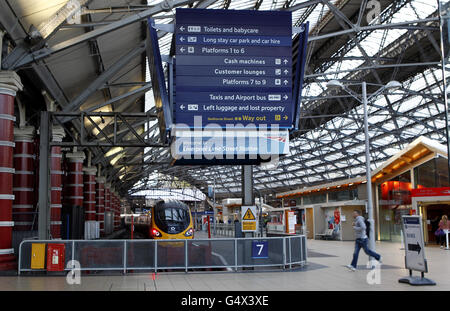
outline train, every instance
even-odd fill
[[[193,218],[189,207],[181,201],[175,200],[160,200],[155,203],[151,210],[151,224],[149,230],[149,236],[153,239],[193,239],[194,237]]]
[[[156,239],[192,239],[194,235],[193,218],[189,207],[183,202],[176,200],[159,200],[152,204],[149,214],[142,214],[138,216],[130,214],[123,215],[123,220],[125,227],[130,231],[133,218],[134,232],[138,232],[147,238]]]

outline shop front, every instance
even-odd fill
[[[410,215],[414,214],[411,203],[411,194],[412,186],[410,177],[410,173],[409,171],[379,185],[378,184],[379,202],[379,216],[380,236],[380,240],[386,241],[401,242],[401,220],[403,215]]]
[[[412,203],[413,209],[417,211],[418,214],[422,216],[422,222],[424,226],[424,237],[425,243],[439,245],[435,233],[438,228],[440,221],[444,215],[449,216],[450,214],[450,187],[441,187],[437,188],[428,188],[412,189]]]
[[[435,239],[432,229],[437,228],[438,219],[449,212],[449,205],[445,202],[436,198],[432,199],[427,198],[422,201],[417,201],[416,196],[423,189],[449,187],[446,147],[426,138],[422,137],[412,143],[405,149],[394,156],[373,172],[376,195],[376,208],[378,221],[377,225],[378,239],[384,241],[401,242],[402,238],[401,224],[402,216],[418,214],[423,216],[425,243],[433,243]]]

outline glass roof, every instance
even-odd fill
[[[409,24],[403,22],[422,20],[436,16],[437,5],[435,1],[412,1],[387,1],[387,8],[380,14],[385,19],[383,23],[368,30],[348,34],[330,36],[329,42],[340,42],[341,46],[335,49],[333,55],[322,59],[317,48],[327,40],[310,41],[308,47],[309,61],[313,58],[321,63],[308,63],[302,95],[302,112],[307,122],[310,113],[320,117],[315,109],[341,103],[345,106],[354,99],[343,91],[334,93],[327,89],[326,84],[329,80],[336,79],[354,84],[367,79],[376,82],[371,84],[372,94],[391,80],[399,80],[403,87],[393,93],[382,92],[374,95],[368,103],[371,168],[375,169],[417,137],[422,135],[445,144],[444,104],[441,99],[442,91],[442,72],[436,59],[429,59],[431,54],[424,46],[416,44],[419,40],[428,44],[431,51],[435,45],[434,39],[426,39],[431,32],[437,31],[438,22],[432,21]],[[358,104],[316,125],[299,132],[290,140],[290,153],[281,159],[278,167],[266,171],[258,167],[254,168],[254,184],[256,189],[271,193],[364,175],[365,169],[363,119],[363,106]],[[185,180],[191,188],[192,183],[211,185],[216,181],[217,193],[225,197],[239,196],[241,189],[240,166],[184,167],[169,167],[151,168],[146,183],[140,180],[133,188],[152,187],[165,178]],[[311,2],[311,4],[293,11],[293,25],[300,20],[310,22],[310,37],[323,35],[321,27],[316,27],[326,16],[331,14],[331,19],[338,19],[326,4]],[[309,1],[292,1],[218,0],[207,8],[254,9],[255,3],[259,3],[259,10],[281,10],[288,2],[290,8]],[[159,39],[161,54],[169,54],[172,35],[166,34]],[[146,111],[154,106],[152,93],[148,92],[146,98]],[[329,1],[344,13],[347,1]],[[173,23],[173,18],[158,19],[158,23]],[[355,86],[351,88],[360,99],[361,87]],[[170,154],[166,151],[160,159],[170,159]],[[380,27],[386,24],[395,24],[389,27]],[[331,32],[343,31],[338,28]],[[164,11],[161,16],[170,14]],[[150,155],[153,149],[147,148]],[[412,66],[407,63],[417,64]]]

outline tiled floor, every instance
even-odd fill
[[[320,241],[308,240],[308,249],[312,255],[308,260],[307,268],[290,271],[275,270],[262,272],[249,271],[237,272],[175,272],[159,273],[156,277],[151,273],[139,273],[123,275],[95,275],[81,276],[81,285],[69,285],[64,276],[47,277],[43,276],[28,276],[0,277],[0,290],[49,290],[86,291],[105,290],[117,291],[122,290],[145,291],[193,291],[197,290],[206,291],[214,290],[229,291],[252,290],[345,290],[353,291],[376,290],[450,290],[450,251],[443,250],[435,247],[426,247],[426,255],[430,272],[425,276],[437,282],[437,286],[417,287],[398,283],[398,279],[407,275],[408,271],[404,269],[404,253],[399,243],[377,243],[377,251],[383,255],[383,264],[380,271],[380,284],[369,285],[367,281],[367,277],[370,270],[364,268],[368,257],[362,252],[359,263],[363,269],[353,272],[348,271],[344,266],[350,262],[353,249],[353,242],[327,241]]]

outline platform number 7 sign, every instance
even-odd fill
[[[257,259],[269,258],[268,257],[268,242],[266,241],[252,241],[252,258]]]

